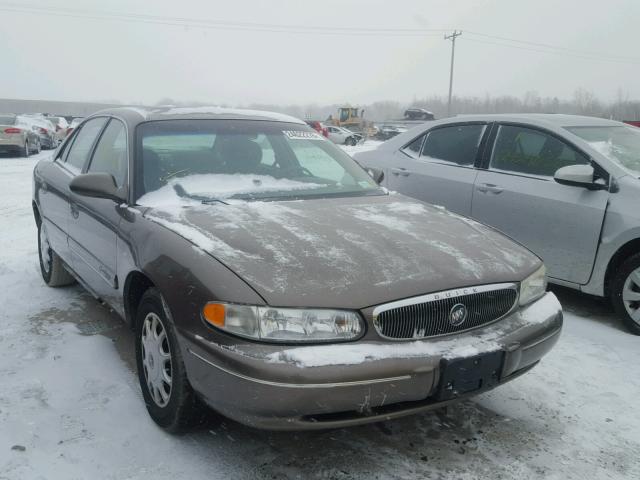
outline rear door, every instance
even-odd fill
[[[74,267],[94,293],[109,303],[114,304],[113,299],[116,295],[118,286],[116,264],[117,242],[117,232],[121,217],[121,208],[112,200],[88,197],[71,193],[70,247],[73,253]],[[128,152],[125,125],[119,120],[112,118],[99,135],[97,142],[89,155],[89,161],[84,170],[89,173],[110,173],[124,196],[128,167]]]
[[[454,212],[467,216],[471,214],[471,206],[473,187],[477,172],[475,166],[487,127],[487,123],[466,123],[440,126],[429,131],[416,138],[395,154],[389,169],[388,184],[390,189],[430,203],[441,205]]]
[[[607,190],[589,190],[585,188],[562,185],[554,181],[553,176],[557,169],[569,165],[591,163],[590,158],[576,148],[550,132],[519,124],[503,124],[496,127],[485,161],[487,168],[480,170],[476,179],[473,196],[472,218],[495,227],[525,245],[544,260],[550,277],[583,285],[588,282],[596,253],[609,194]]]
[[[37,180],[40,184],[36,191],[42,221],[52,248],[63,260],[67,265],[72,266],[72,261],[68,243],[68,232],[70,216],[69,199],[70,195],[69,184],[74,175],[75,168],[67,166],[66,160],[71,145],[75,139],[75,135],[67,141],[63,148],[56,152],[55,157],[52,162],[42,162],[40,167],[41,175]]]

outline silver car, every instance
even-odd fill
[[[390,189],[435,204],[495,227],[531,249],[543,259],[548,269],[549,281],[595,295],[609,297],[630,331],[640,335],[640,133],[640,129],[619,122],[590,117],[548,114],[460,116],[419,126],[384,143],[375,150],[356,154],[356,160],[379,176],[384,174],[383,184]]]
[[[342,127],[334,126],[327,126],[328,136],[329,140],[336,144],[341,145],[355,146],[356,144],[360,142],[363,138],[362,134],[356,133],[348,129]]]
[[[27,158],[31,153],[39,153],[41,148],[39,136],[32,130],[31,126],[24,121],[23,117],[13,114],[0,114],[0,153],[17,153]]]

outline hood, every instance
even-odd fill
[[[540,265],[540,260],[525,248],[486,226],[436,207],[396,194],[367,197],[268,202],[239,202],[229,205],[217,204],[147,210],[145,216],[189,240],[198,248],[213,256],[241,277],[271,305],[349,308],[361,308],[430,292],[482,284],[522,280]]]

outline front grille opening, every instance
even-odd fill
[[[495,290],[445,298],[399,307],[384,311],[378,314],[375,323],[378,333],[385,337],[395,339],[418,339],[454,333],[478,327],[494,321],[506,315],[513,307],[517,299],[517,290],[513,288],[504,288]],[[457,326],[451,321],[450,314],[453,307],[458,304],[466,306],[467,314],[465,320]]]

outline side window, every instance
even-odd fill
[[[410,156],[415,158],[419,157],[422,147],[424,139],[427,135],[425,133],[414,140],[402,150],[402,151]]]
[[[95,118],[85,123],[80,131],[76,135],[65,161],[69,165],[78,170],[81,170],[85,164],[97,136],[105,124],[107,120],[106,118]]]
[[[475,161],[482,136],[486,126],[482,124],[473,124],[471,125],[457,125],[448,127],[438,128],[429,132],[423,146],[422,152],[422,156],[454,163],[465,166],[472,166]]]
[[[542,176],[553,176],[558,169],[568,165],[589,164],[588,158],[565,143],[553,136],[537,130],[516,126],[502,125],[499,129],[494,146],[490,163],[491,169]]]
[[[117,184],[120,188],[124,183],[126,177],[128,161],[127,156],[127,148],[126,131],[124,125],[118,120],[112,119],[102,135],[96,148],[88,170],[90,172],[101,172],[113,174]]]

